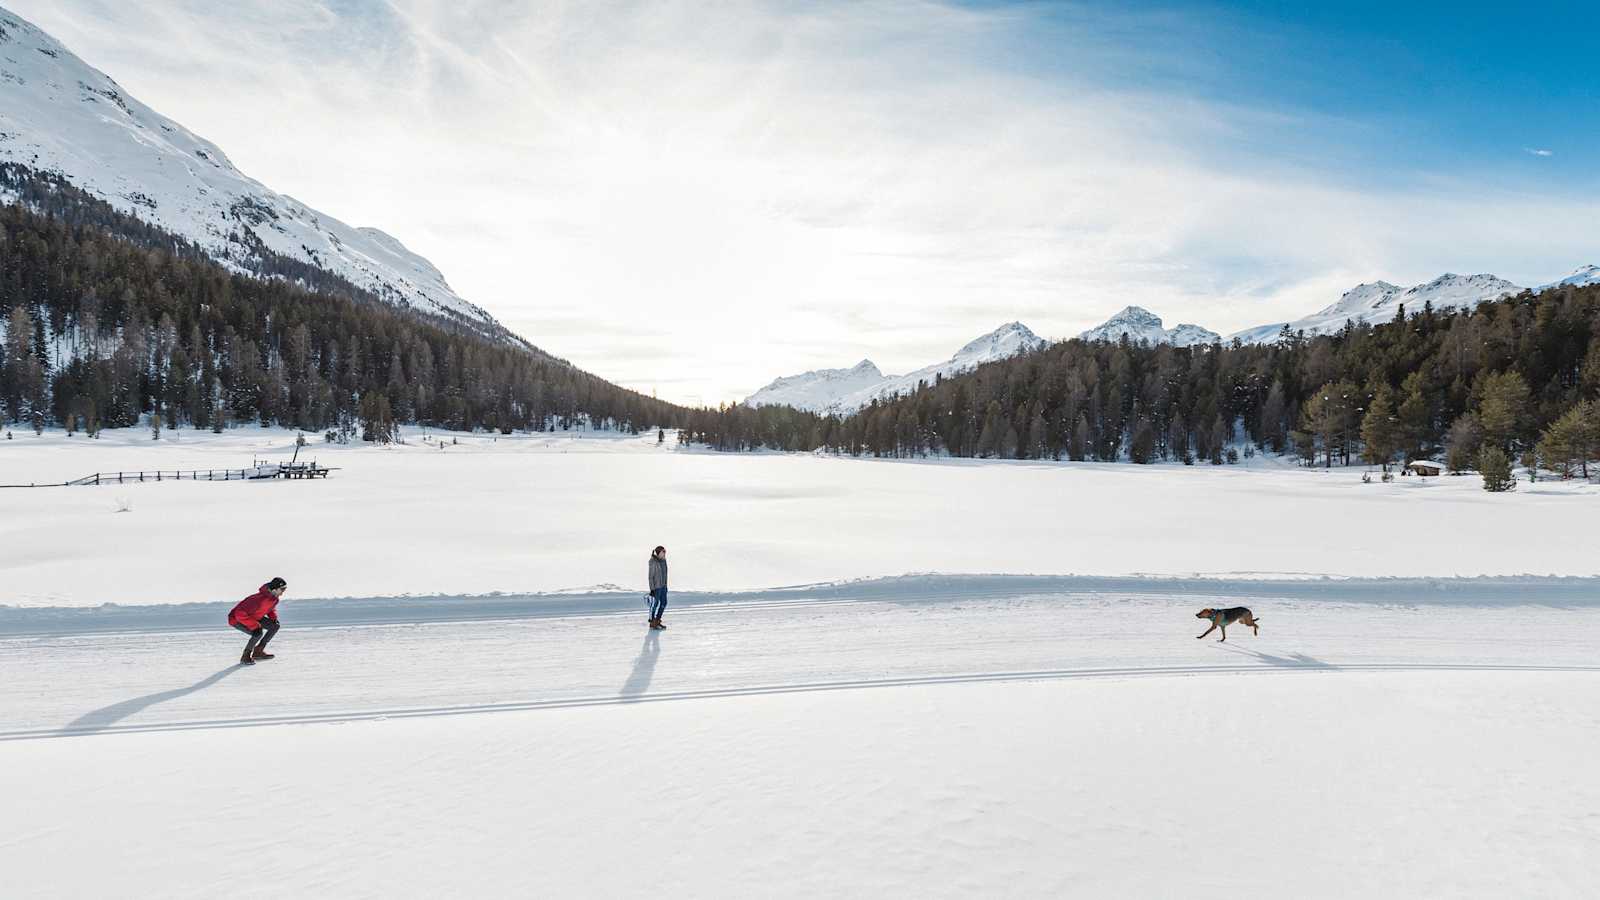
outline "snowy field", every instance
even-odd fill
[[[235,600],[274,574],[289,580],[291,598],[571,591],[603,586],[643,587],[646,555],[656,543],[669,546],[674,588],[741,590],[919,572],[1077,574],[1307,573],[1352,576],[1598,575],[1593,526],[1600,503],[1600,486],[1545,481],[1505,496],[1486,494],[1475,476],[1361,484],[1359,468],[1317,472],[1259,460],[1247,467],[864,460],[777,454],[722,455],[611,435],[460,436],[442,448],[412,431],[405,446],[311,444],[302,451],[339,470],[317,482],[171,483],[0,491],[0,605],[87,606]],[[100,440],[23,432],[0,444],[0,484],[66,480],[97,472],[242,467],[257,458],[287,461],[293,448],[288,432],[243,429],[220,436],[195,431],[153,442],[145,430],[109,432]]]
[[[1589,775],[1600,729],[1600,579],[1592,532],[1600,488],[1544,483],[1490,496],[1470,477],[1360,484],[1358,471],[1308,472],[1257,459],[1251,467],[1199,468],[715,455],[611,435],[446,436],[443,448],[412,433],[404,447],[307,447],[336,472],[324,482],[158,483],[0,492],[0,897],[163,896],[1114,897],[1589,896],[1600,879],[1600,781]],[[69,479],[96,471],[231,467],[288,458],[292,435],[255,429],[151,442],[145,432],[0,440],[0,483]],[[271,662],[236,667],[242,637],[222,624],[228,606],[274,573],[291,581]],[[664,634],[643,628],[643,559],[656,542],[671,547],[673,593]],[[1263,629],[1200,641],[1199,607],[1249,605]]]
[[[1199,640],[1195,608],[1215,602],[1194,583],[1151,583],[1151,592],[1044,590],[1051,582],[956,578],[695,599],[669,611],[666,633],[645,631],[640,612],[582,598],[518,618],[515,601],[469,606],[463,618],[430,599],[353,603],[342,624],[305,623],[287,603],[272,662],[233,667],[239,636],[209,623],[226,607],[166,608],[77,631],[52,610],[11,610],[0,645],[6,716],[0,728],[0,793],[13,813],[0,848],[0,894],[7,896],[802,896],[1585,896],[1600,877],[1600,781],[1588,775],[1600,729],[1600,601],[1572,581],[1436,582],[1405,603],[1392,583],[1355,583],[1347,600],[1317,595],[1318,582],[1224,582],[1225,597],[1247,592],[1263,633],[1232,627],[1227,644]]]

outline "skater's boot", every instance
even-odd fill
[[[654,627],[659,630],[665,630],[667,627],[659,618],[655,620]]]
[[[649,622],[649,627],[653,630],[659,630],[665,627],[658,619],[651,619]]]
[[[261,647],[257,647],[253,654],[253,660],[269,660],[275,658],[275,655],[267,652]]]
[[[254,665],[255,661],[252,657],[251,653],[247,651],[242,656],[240,662],[241,665]]]

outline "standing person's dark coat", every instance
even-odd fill
[[[648,565],[648,574],[649,592],[651,597],[649,626],[654,629],[662,629],[666,627],[661,620],[667,605],[668,593],[668,567],[665,548],[658,546],[652,553]]]

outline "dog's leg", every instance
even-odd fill
[[[1209,629],[1201,635],[1197,636],[1197,639],[1202,639],[1208,635],[1217,628],[1217,624],[1213,621]]]
[[[1225,624],[1221,626],[1221,637],[1219,638],[1219,642],[1226,642],[1226,626]]]

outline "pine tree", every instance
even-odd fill
[[[1364,446],[1364,455],[1368,462],[1380,464],[1383,472],[1387,472],[1390,463],[1396,451],[1399,440],[1399,422],[1393,406],[1392,391],[1386,383],[1380,383],[1374,393],[1361,423],[1361,436]]]
[[[1483,443],[1482,428],[1475,414],[1468,412],[1458,417],[1451,427],[1446,442],[1446,467],[1453,473],[1458,474],[1472,468],[1479,456]]]
[[[1274,379],[1262,407],[1259,432],[1262,443],[1277,453],[1283,453],[1287,448],[1287,433],[1285,425],[1286,406],[1284,386],[1281,380]]]
[[[989,405],[977,446],[977,455],[981,458],[990,458],[996,454],[1002,435],[1002,411],[998,401],[991,401]]]
[[[1483,479],[1484,490],[1491,492],[1503,492],[1515,490],[1516,483],[1510,458],[1503,450],[1496,446],[1487,446],[1481,451],[1478,461],[1478,467]]]
[[[1295,449],[1297,456],[1309,467],[1315,465],[1316,453],[1316,436],[1309,432],[1296,430],[1290,433],[1290,440]]]
[[[1589,401],[1575,406],[1564,414],[1545,431],[1538,444],[1537,455],[1546,467],[1560,473],[1563,479],[1570,478],[1574,467],[1584,479],[1588,477],[1587,463],[1600,454],[1600,401]]]
[[[1082,461],[1086,459],[1088,450],[1091,445],[1091,437],[1086,414],[1080,413],[1069,443],[1069,458],[1075,461]]]
[[[1503,450],[1510,450],[1517,435],[1517,425],[1526,413],[1529,403],[1529,388],[1522,375],[1514,370],[1486,375],[1481,379],[1478,390],[1480,397],[1478,415],[1485,442]]]
[[[1307,400],[1302,413],[1303,428],[1316,434],[1320,440],[1325,457],[1325,467],[1331,467],[1335,454],[1342,456],[1344,464],[1348,465],[1348,450],[1351,437],[1351,422],[1354,414],[1356,389],[1349,382],[1328,382]]]
[[[1586,396],[1591,397],[1600,396],[1600,327],[1596,327],[1591,333],[1589,348],[1581,365],[1580,391]]]
[[[1155,439],[1154,431],[1148,419],[1140,418],[1135,427],[1129,446],[1129,461],[1136,464],[1148,464],[1153,459]]]
[[[1402,399],[1396,412],[1397,422],[1395,437],[1396,448],[1406,463],[1425,456],[1423,446],[1428,443],[1431,426],[1425,379],[1420,370],[1409,373],[1402,383],[1401,392]]]

